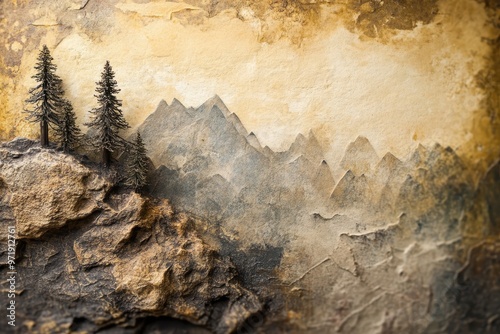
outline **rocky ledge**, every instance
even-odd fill
[[[261,304],[256,296],[239,283],[235,268],[229,259],[223,258],[199,236],[195,229],[199,221],[182,213],[176,213],[168,201],[143,197],[117,186],[117,174],[101,171],[98,166],[79,158],[64,154],[52,149],[43,149],[30,140],[17,139],[0,147],[0,223],[2,231],[15,224],[17,233],[16,260],[16,332],[43,333],[89,332],[118,333],[152,332],[157,322],[169,323],[183,321],[182,326],[199,326],[195,332],[231,333],[243,325],[246,320],[260,311]],[[1,233],[1,249],[0,277],[7,277],[8,267],[6,263],[7,240],[6,233]],[[6,303],[7,293],[1,293],[2,305]],[[1,290],[8,289],[4,281]]]

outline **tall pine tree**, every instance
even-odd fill
[[[68,152],[73,149],[77,147],[78,144],[82,137],[81,131],[76,124],[76,116],[73,110],[71,103],[67,100],[63,100],[62,113],[60,116],[59,126],[56,129],[56,134],[60,142],[63,151]]]
[[[125,147],[126,141],[119,136],[119,131],[129,127],[121,111],[122,102],[115,95],[121,91],[117,87],[117,83],[114,78],[115,74],[107,60],[102,73],[100,81],[96,83],[96,97],[98,101],[98,107],[90,111],[93,115],[93,119],[85,125],[95,130],[95,135],[93,145],[102,151],[102,162],[108,168],[111,161],[111,155],[116,149]]]
[[[137,131],[136,139],[132,146],[130,154],[128,158],[127,171],[126,185],[131,186],[136,192],[140,192],[147,184],[148,160],[147,155],[147,151],[140,135]]]
[[[26,119],[31,122],[39,122],[41,134],[40,139],[41,145],[45,147],[49,145],[49,125],[57,127],[59,120],[58,114],[62,105],[64,92],[62,88],[62,80],[55,73],[57,66],[52,63],[53,59],[48,48],[45,44],[39,54],[35,68],[37,72],[33,77],[38,84],[37,86],[29,90],[30,97],[26,101],[26,103],[33,104],[35,109],[25,111],[29,114]]]

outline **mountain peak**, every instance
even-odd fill
[[[372,150],[373,148],[372,146],[368,139],[364,136],[359,135],[353,143],[355,146],[360,147],[370,147]]]
[[[389,152],[387,153],[386,153],[377,166],[379,168],[395,169],[395,168],[401,164],[402,164],[402,161],[396,157],[390,152]]]
[[[220,104],[225,105],[223,101],[218,94],[215,94],[215,95],[208,99],[206,102],[208,102],[216,104]]]
[[[301,155],[302,155],[309,160],[314,163],[320,162],[323,158],[323,154],[322,149],[320,145],[312,131],[310,131],[307,138],[301,133],[298,134],[286,152],[287,159],[292,160]]]
[[[332,173],[326,161],[323,159],[316,171],[316,174],[313,183],[317,191],[321,193],[322,197],[326,198],[330,196],[335,186],[335,181],[333,177]]]
[[[226,118],[235,128],[238,132],[241,135],[245,137],[249,136],[248,135],[248,133],[246,129],[239,118],[235,113],[232,113],[228,115],[227,114]]]
[[[207,100],[200,106],[196,109],[202,112],[207,110],[209,111],[215,106],[216,106],[222,111],[223,115],[227,118],[231,113],[221,98],[217,95],[217,94]]]
[[[307,139],[306,138],[302,133],[298,133],[294,141],[294,143],[296,143],[300,145],[305,144]]]
[[[409,161],[414,165],[417,166],[422,163],[426,160],[429,152],[426,147],[425,147],[421,144],[420,143],[411,156]]]
[[[163,98],[159,103],[157,107],[157,109],[159,108],[163,108],[168,107],[168,104]]]
[[[258,139],[254,133],[255,132],[249,132],[251,133],[247,136],[247,140],[250,145],[259,150],[263,149]]]
[[[172,100],[171,107],[178,107],[187,108],[176,98],[175,98]]]
[[[355,141],[350,143],[347,148],[344,156],[341,162],[342,167],[347,170],[351,170],[355,175],[359,175],[364,174],[370,171],[376,165],[379,160],[379,158],[375,151],[373,147],[367,138],[363,136],[358,136]]]
[[[210,110],[208,114],[211,115],[216,115],[217,117],[221,117],[225,118],[224,115],[224,114],[221,109],[217,106],[213,106]]]

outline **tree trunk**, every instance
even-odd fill
[[[41,132],[40,138],[41,146],[44,147],[48,147],[49,145],[49,141],[48,124],[46,121],[42,121],[40,124],[40,128]]]
[[[102,155],[102,161],[105,167],[109,167],[111,160],[111,152],[105,148],[103,148]]]

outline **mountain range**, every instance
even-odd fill
[[[338,161],[345,173],[335,181],[331,169],[325,160],[322,148],[313,132],[298,135],[287,151],[277,152],[261,144],[256,136],[244,127],[236,114],[230,112],[219,97],[215,96],[197,108],[187,108],[176,99],[169,105],[164,100],[139,128],[156,168],[151,176],[150,192],[155,196],[168,199],[178,210],[187,211],[209,222],[204,233],[213,241],[221,255],[230,257],[244,280],[275,313],[272,321],[296,322],[300,328],[319,328],[319,332],[328,332],[334,325],[338,332],[355,333],[378,332],[391,328],[395,332],[424,332],[433,326],[452,329],[461,312],[481,302],[476,298],[464,298],[465,303],[457,307],[454,295],[446,293],[462,288],[450,274],[460,275],[459,268],[463,268],[469,242],[463,233],[480,221],[489,221],[497,213],[480,205],[471,206],[477,196],[471,172],[453,149],[436,144],[431,147],[418,146],[406,160],[400,160],[389,152],[380,158],[367,138],[360,136],[347,146],[345,153]],[[482,286],[470,282],[470,288],[478,290],[477,297],[486,294]],[[287,318],[294,312],[311,311],[298,320]],[[478,328],[486,329],[488,320],[481,315],[477,320]],[[276,291],[283,291],[285,300],[276,297]],[[399,303],[411,295],[412,302]],[[491,314],[495,308],[489,308],[482,314]],[[479,251],[489,254],[486,246]],[[489,278],[484,286],[492,287]]]
[[[247,246],[256,243],[276,245],[286,241],[288,237],[284,232],[288,226],[311,220],[319,214],[323,217],[342,215],[358,221],[358,225],[381,224],[396,220],[404,209],[417,209],[404,207],[410,196],[416,196],[419,191],[433,191],[438,193],[450,177],[457,174],[461,182],[464,177],[466,168],[452,149],[443,147],[438,144],[431,148],[419,146],[405,162],[388,153],[380,158],[367,138],[360,136],[348,145],[339,165],[346,171],[337,183],[324,156],[323,149],[312,131],[306,136],[299,133],[287,151],[275,152],[266,146],[262,146],[256,136],[245,128],[236,114],[230,112],[224,103],[217,95],[196,108],[186,107],[175,98],[170,105],[163,100],[139,128],[156,169],[149,189],[154,195],[167,198],[178,208],[195,214],[222,226],[228,235],[237,236]],[[433,203],[437,200],[434,196],[423,200]],[[241,221],[253,222],[242,227]],[[446,179],[434,184],[437,177]]]

